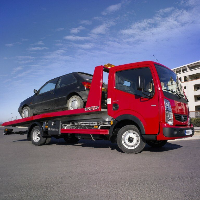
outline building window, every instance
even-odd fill
[[[200,85],[198,84],[199,85],[194,85],[194,91],[196,91],[200,90]]]
[[[200,111],[200,106],[195,106],[195,111]]]
[[[188,80],[187,76],[184,76],[184,82],[187,82]]]
[[[196,103],[198,101],[200,101],[200,96],[196,96],[195,99]]]

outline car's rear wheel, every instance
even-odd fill
[[[84,103],[80,96],[76,95],[73,95],[72,98],[71,96],[67,102],[67,106],[68,110],[72,110],[76,109],[83,108],[84,104]]]
[[[21,116],[23,118],[29,117],[34,115],[33,114],[31,110],[28,106],[26,106],[22,109]]]

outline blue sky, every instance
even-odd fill
[[[200,4],[199,0],[114,0],[17,0],[0,0],[0,65],[1,69],[0,78],[1,83],[0,92],[0,122],[20,118],[17,110],[20,102],[28,97],[33,95],[33,90],[38,89],[47,81],[52,78],[74,71],[80,71],[92,73],[95,66],[110,63],[116,65],[147,60],[154,60],[172,68],[200,60]]]

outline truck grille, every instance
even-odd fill
[[[173,114],[175,115],[175,119],[178,121],[182,122],[186,122],[187,120],[187,115]]]

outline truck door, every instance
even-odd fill
[[[146,134],[158,134],[159,128],[159,109],[158,94],[157,87],[155,83],[155,78],[151,66],[145,65],[143,66],[133,65],[126,68],[114,68],[110,70],[114,72],[110,73],[109,77],[108,102],[108,111],[109,115],[115,118],[122,115],[132,115],[138,118],[142,123],[144,127]]]

